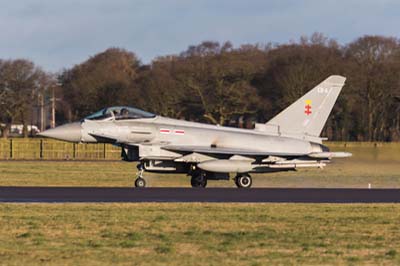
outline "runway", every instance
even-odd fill
[[[310,203],[393,203],[400,202],[400,189],[330,189],[308,188],[258,188],[248,189],[226,188],[200,188],[195,189],[191,188],[143,188],[139,189],[135,188],[87,187],[0,187],[0,202],[45,202],[49,203],[78,202],[238,202],[257,202],[261,203],[265,202]]]

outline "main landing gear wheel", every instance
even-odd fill
[[[250,188],[252,184],[252,179],[250,175],[246,174],[238,174],[235,178],[235,183],[238,188]]]
[[[195,188],[202,188],[206,187],[207,183],[207,179],[205,175],[206,174],[202,172],[199,172],[192,174],[191,181],[191,186]]]
[[[137,178],[135,181],[135,187],[140,188],[142,188],[146,186],[146,183],[144,179],[142,178]]]

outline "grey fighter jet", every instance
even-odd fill
[[[160,116],[131,107],[112,107],[106,108],[86,117],[82,121],[68,124],[44,131],[41,135],[46,137],[73,142],[86,143],[111,143],[121,147],[123,160],[138,162],[138,173],[135,182],[135,187],[145,187],[146,183],[142,175],[144,171],[153,172],[186,173],[191,177],[191,186],[196,187],[205,187],[208,180],[229,180],[230,174],[234,174],[234,182],[238,188],[249,188],[252,184],[250,173],[268,173],[282,171],[290,171],[305,167],[323,168],[333,157],[349,157],[351,153],[341,152],[330,152],[328,148],[322,144],[321,132],[346,79],[341,76],[330,76],[283,111],[264,124],[256,124],[255,129],[240,129],[173,119]]]

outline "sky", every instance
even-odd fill
[[[285,43],[316,32],[320,32],[342,44],[346,44],[364,35],[379,35],[400,37],[400,1],[396,0],[232,0],[30,0],[18,1],[0,0],[0,59],[26,58],[33,61],[47,71],[56,72],[65,68],[69,68],[110,47],[119,47],[134,52],[143,63],[149,63],[158,56],[181,53],[190,45],[198,44],[206,40],[223,42],[229,40],[237,47],[243,44]]]

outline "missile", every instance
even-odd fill
[[[316,152],[314,153],[310,153],[308,156],[312,158],[323,159],[338,158],[342,158],[351,157],[352,155],[351,153],[345,152]]]

